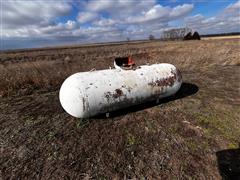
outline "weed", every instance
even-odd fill
[[[186,139],[186,144],[189,149],[191,152],[199,150],[198,149],[198,144],[200,144],[193,139],[188,139],[187,141]]]
[[[155,133],[156,131],[154,126],[153,123],[152,123],[149,121],[146,122],[147,126],[146,129],[151,133]]]
[[[83,120],[81,119],[77,119],[76,122],[76,127],[79,128],[83,128],[89,125],[89,123],[90,123],[88,119]]]
[[[240,136],[240,129],[234,125],[235,123],[235,116],[234,116],[237,111],[228,111],[226,110],[225,112],[221,113],[214,112],[214,110],[210,111],[207,112],[209,112],[207,115],[203,113],[195,113],[194,115],[200,125],[200,126],[204,127],[204,131],[206,136],[209,138],[214,138],[217,136],[219,136],[232,142],[238,142],[238,140],[239,139],[235,138]]]
[[[56,133],[52,131],[50,131],[47,135],[47,139],[50,140],[54,139],[56,135]]]
[[[130,146],[138,144],[137,143],[137,138],[132,134],[128,133],[127,138],[127,145]]]
[[[25,117],[24,122],[25,120],[24,125],[26,126],[30,126],[34,124],[34,118],[30,116],[26,116],[28,117]]]
[[[48,154],[48,160],[57,160],[58,158],[58,153],[59,152],[55,151]]]
[[[229,143],[228,146],[229,149],[237,149],[238,148],[238,144],[236,143]]]

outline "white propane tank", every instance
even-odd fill
[[[98,114],[105,113],[122,108],[142,103],[147,101],[158,100],[161,98],[173,95],[180,89],[182,82],[182,78],[180,72],[174,65],[170,64],[162,63],[163,64],[144,65],[137,68],[129,70],[117,69],[111,69],[77,73],[72,75],[65,80],[60,89],[59,97],[62,107],[71,115],[78,118],[87,118]]]

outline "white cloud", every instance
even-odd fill
[[[196,22],[204,20],[204,16],[200,14],[196,14],[196,15],[190,17],[186,17],[185,20],[186,22],[191,23],[196,23]]]
[[[193,5],[191,4],[185,4],[181,6],[178,6],[174,8],[166,7],[164,7],[158,4],[154,6],[146,12],[143,12],[141,15],[130,17],[126,20],[130,23],[140,23],[157,20],[161,22],[167,22],[173,20],[175,20],[183,16],[192,11],[193,7]]]
[[[101,16],[102,11],[103,12],[107,13],[112,21],[122,24],[138,23],[142,23],[155,20],[166,21],[177,19],[191,12],[193,8],[193,4],[185,4],[172,8],[166,6],[162,6],[154,0],[141,0],[137,1],[115,0],[116,1],[110,0],[101,0],[97,1],[89,1],[89,3],[85,4],[85,12],[80,12],[78,16],[79,23],[83,23],[95,21],[97,16]]]
[[[192,10],[193,5],[184,4],[175,8],[161,6],[154,0],[141,0],[137,1],[115,0],[86,1],[83,3],[76,3],[82,5],[79,10],[76,20],[68,20],[64,23],[55,21],[60,17],[70,14],[73,4],[65,1],[51,1],[47,2],[43,0],[35,1],[22,1],[19,0],[15,1],[4,2],[3,38],[8,39],[19,39],[23,38],[26,40],[33,41],[36,39],[42,39],[47,40],[55,42],[61,40],[61,42],[65,39],[66,41],[71,40],[77,41],[92,42],[111,41],[124,40],[128,37],[132,39],[140,39],[147,38],[149,34],[153,34],[157,37],[163,29],[169,26],[168,23],[172,20],[179,18]]]
[[[128,17],[131,16],[133,16],[146,11],[153,7],[155,4],[156,6],[156,1],[154,0],[140,0],[136,1],[116,0],[99,0],[97,1],[87,1],[89,2],[84,5],[84,10],[87,12],[96,13],[99,15],[103,12],[113,19],[123,20]]]
[[[89,2],[86,6],[87,9],[92,11],[97,12],[108,9],[114,6],[115,2],[114,4],[114,1],[110,0],[99,0],[97,1],[89,1]],[[118,4],[118,1],[117,2]]]
[[[139,4],[135,1],[113,1],[104,1],[103,4],[101,0],[99,1],[90,1],[89,4],[86,4],[85,15],[87,12],[92,13],[98,13],[98,20],[96,17],[92,18],[88,18],[86,21],[82,21],[82,23],[88,22],[92,27],[84,30],[78,30],[78,32],[83,34],[87,36],[92,36],[96,39],[114,40],[112,38],[113,37],[123,38],[120,40],[125,40],[127,36],[133,39],[139,39],[148,38],[149,34],[153,34],[160,38],[160,33],[166,28],[171,20],[175,20],[183,16],[192,11],[194,5],[190,4],[184,4],[175,8],[167,7],[162,6],[154,1],[139,1]],[[107,12],[110,18],[101,17],[102,12]],[[79,15],[84,15],[80,11]],[[108,30],[103,30],[102,28],[106,29]],[[100,34],[99,36],[95,34]]]
[[[239,12],[240,8],[240,0],[239,1],[235,2],[237,3],[231,4],[224,10],[227,12],[237,12],[239,15],[240,11]]]
[[[23,1],[17,0],[15,1],[3,1],[2,13],[3,15],[2,24],[3,30],[2,34],[2,38],[35,38],[35,36],[39,37],[39,38],[48,36],[57,36],[61,35],[62,36],[66,34],[71,34],[71,30],[78,28],[78,24],[73,20],[69,20],[65,23],[56,23],[54,20],[63,16],[68,15],[71,11],[72,7],[70,3],[63,1],[51,1],[47,2],[43,0],[33,1]]]
[[[87,3],[86,6],[86,10],[96,12],[106,11],[107,12],[113,17],[116,15],[121,17],[125,17],[129,15],[135,14],[141,12],[150,8],[156,4],[156,1],[154,0],[141,0],[135,1],[117,0],[99,0],[97,1],[89,1],[88,5]]]
[[[70,20],[69,19],[65,25],[66,29],[72,30],[73,29],[77,28],[77,23],[74,21]]]
[[[177,26],[181,26],[181,18],[185,17],[184,22],[190,27],[202,33],[228,31],[233,31],[240,27],[239,13],[240,9],[240,1],[229,5],[219,15],[207,18],[200,14],[188,17],[186,17],[194,8],[193,4],[183,4],[176,6],[164,6],[156,0],[140,0],[136,1],[118,0],[94,0],[88,1],[60,0],[59,1],[53,0],[49,1],[43,0],[31,1],[23,0],[9,1],[3,1],[3,34],[3,38],[8,39],[13,43],[13,39],[22,39],[37,43],[42,39],[48,46],[50,42],[54,43],[61,42],[90,42],[113,41],[124,40],[128,37],[131,39],[143,39],[152,34],[156,37],[160,37],[162,31],[170,28],[176,22]],[[78,10],[77,15],[74,20],[71,12],[74,6],[74,10]],[[66,16],[62,22],[61,16]]]
[[[118,23],[116,20],[104,18],[102,18],[93,22],[93,25],[103,27],[109,26],[113,26]]]
[[[240,31],[240,1],[237,1],[237,2],[226,7],[221,13],[216,16],[211,17],[207,18],[200,14],[198,14],[194,16],[185,18],[185,22],[187,26],[193,29],[198,31],[203,34],[214,33],[224,33],[229,32]]]
[[[129,23],[139,23],[153,20],[157,19],[161,19],[163,20],[165,18],[169,18],[170,8],[166,7],[162,7],[161,5],[155,5],[155,6],[151,8],[151,9],[146,12],[143,12],[141,15],[129,17],[127,20]]]
[[[49,1],[49,2],[41,0],[39,1],[25,1],[17,0],[15,1],[3,1],[2,3],[3,25],[5,28],[9,27],[14,28],[19,26],[22,27],[28,25],[39,24],[44,22],[46,23],[50,21],[53,18],[66,15],[71,12],[71,6],[69,3],[62,1]]]
[[[79,13],[77,18],[78,22],[83,23],[84,23],[95,20],[98,18],[98,14],[93,12],[81,12]]]
[[[184,5],[180,5],[173,8],[170,14],[170,16],[174,18],[178,18],[182,17],[186,15],[193,10],[193,6],[194,8],[193,4],[182,4]]]

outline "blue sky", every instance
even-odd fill
[[[188,27],[195,31],[196,30],[201,34],[236,32],[240,32],[240,0],[220,0],[216,1],[190,0],[186,1],[174,0],[88,0],[36,0],[2,0],[0,4],[1,8],[1,44],[0,49],[9,49],[30,48],[59,45],[89,43],[117,41],[121,41],[129,38],[133,40],[138,39],[144,39],[148,38],[149,34],[153,34],[156,38],[160,38],[163,32],[172,28]]]

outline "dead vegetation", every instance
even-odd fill
[[[239,47],[239,39],[223,40],[176,42],[155,42],[92,47],[81,47],[0,53],[0,72],[0,134],[0,179],[23,178],[32,179],[85,179],[160,179],[171,179],[175,178],[184,179],[217,179],[221,177],[239,177],[238,166],[238,147],[240,134],[239,117],[240,112],[239,85],[239,72],[240,68]],[[182,72],[184,84],[179,93],[174,97],[163,100],[157,105],[153,103],[146,104],[112,113],[108,119],[101,116],[90,119],[82,120],[73,118],[64,112],[60,105],[58,97],[58,89],[65,78],[76,72],[87,71],[93,68],[104,69],[113,66],[114,57],[132,56],[136,64],[169,62],[176,65]],[[234,158],[231,158],[231,151]],[[229,171],[230,167],[234,171]]]
[[[31,94],[34,89],[56,90],[58,88],[65,78],[74,73],[78,72],[91,70],[94,66],[97,69],[103,69],[113,65],[114,58],[120,56],[131,56],[140,64],[148,63],[165,62],[173,63],[180,67],[188,67],[192,69],[198,68],[196,66],[201,67],[202,69],[217,65],[239,65],[240,61],[238,55],[238,47],[237,40],[227,41],[222,47],[223,41],[205,42],[201,43],[191,42],[186,43],[182,42],[158,42],[143,44],[124,45],[109,47],[78,48],[58,50],[40,50],[25,52],[10,52],[0,54],[0,96],[6,96],[16,94],[20,95]],[[214,52],[205,50],[208,49],[215,48]],[[189,46],[192,46],[190,53],[189,51]],[[236,47],[232,49],[232,45]],[[95,62],[99,62],[96,66]]]

